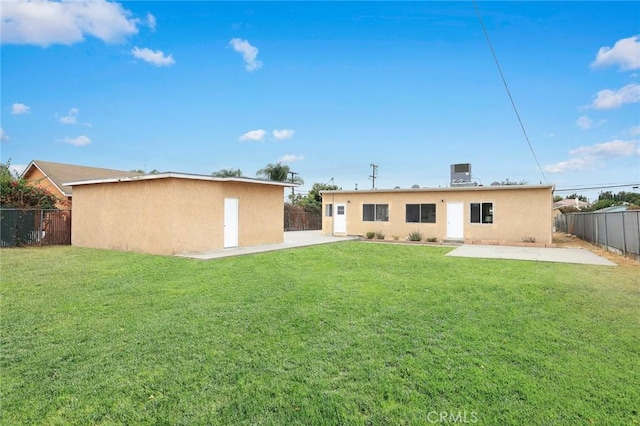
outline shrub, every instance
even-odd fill
[[[370,231],[366,233],[366,238],[369,239],[373,239],[375,237],[376,233],[372,231]]]
[[[436,242],[438,241],[437,237],[430,237],[425,240],[428,242]]]
[[[385,234],[380,231],[375,233],[375,237],[378,239],[383,239],[385,238]]]
[[[413,231],[411,232],[410,232],[407,238],[410,241],[420,241],[422,240],[422,236],[420,232],[418,231]]]
[[[536,241],[535,237],[527,236],[523,237],[522,237],[521,241],[525,243],[535,243]]]
[[[394,235],[393,237],[392,235],[393,240],[397,241],[399,240],[399,236],[398,235]]]

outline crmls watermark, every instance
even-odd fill
[[[468,411],[464,410],[462,411],[432,411],[428,412],[427,417],[427,421],[433,424],[437,423],[446,424],[474,424],[478,422],[478,413],[474,411]]]

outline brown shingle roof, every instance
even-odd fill
[[[65,196],[72,196],[72,187],[63,185],[63,183],[85,180],[138,176],[143,174],[136,172],[126,171],[66,164],[37,160],[33,160],[25,170],[22,175],[24,177],[32,167],[38,168],[42,173],[50,179],[52,183],[56,186],[63,192]]]

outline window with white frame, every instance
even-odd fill
[[[494,222],[494,216],[493,203],[486,202],[488,203],[470,203],[470,215],[471,223],[475,223],[490,224]]]
[[[326,204],[325,207],[325,216],[328,217],[332,217],[333,215],[333,204]]]
[[[389,220],[388,204],[363,204],[363,221],[385,221],[385,222]]]
[[[436,204],[406,204],[406,223],[436,223]]]

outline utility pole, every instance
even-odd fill
[[[378,165],[371,162],[370,167],[372,167],[372,173],[369,177],[372,181],[372,189],[375,189],[375,182],[377,177],[377,173]]]
[[[300,173],[289,171],[288,173],[291,175],[290,180],[293,184],[295,176],[299,174]],[[292,192],[291,199],[292,204],[295,200],[294,195],[295,197],[295,188],[293,185],[291,188]]]

